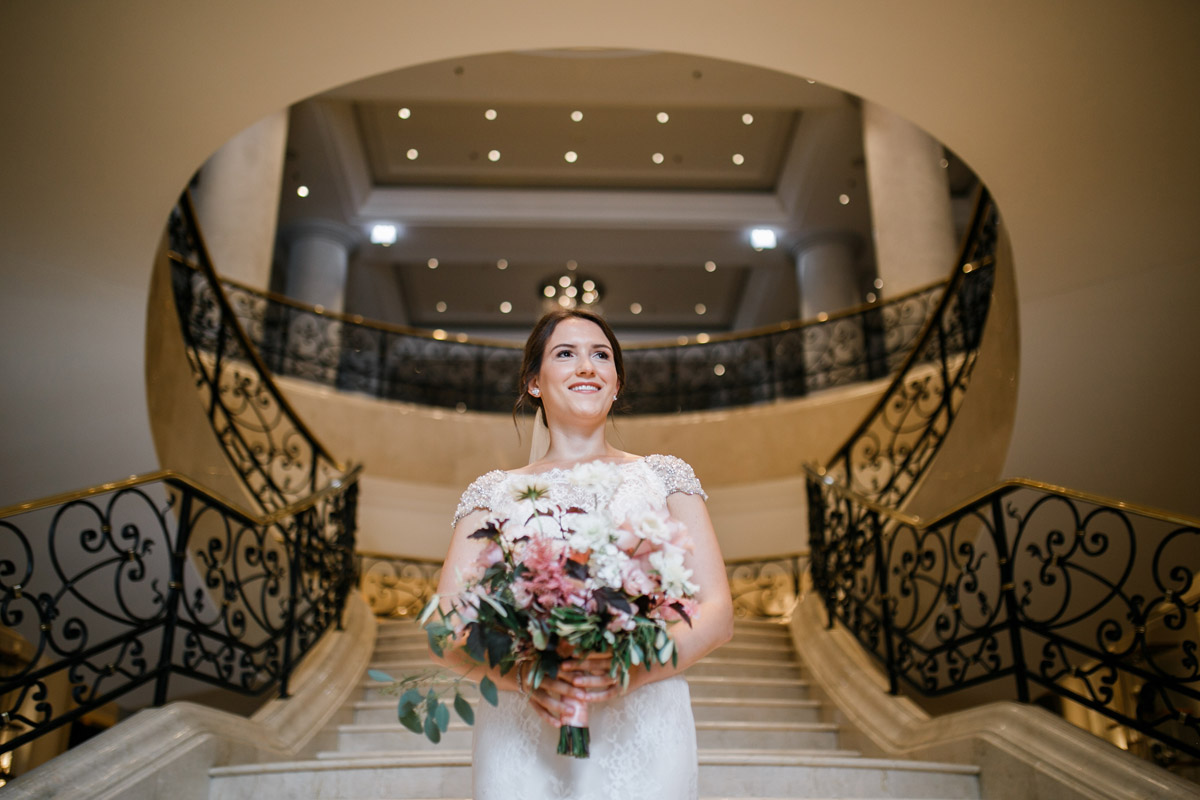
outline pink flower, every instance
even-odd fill
[[[658,587],[654,579],[647,574],[639,559],[630,559],[621,564],[622,589],[628,594],[634,596],[648,595],[655,591]]]
[[[579,582],[567,576],[565,569],[568,552],[561,541],[539,538],[528,541],[520,556],[520,561],[528,570],[513,585],[514,597],[520,605],[526,598],[546,608],[568,605],[580,605],[584,600],[579,594],[582,587]]]

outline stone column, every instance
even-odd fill
[[[947,173],[941,165],[943,156],[941,144],[907,120],[876,104],[863,101],[864,149],[874,231],[876,258],[884,295],[891,297],[914,288],[948,278],[957,255]]]
[[[814,319],[821,313],[832,314],[861,304],[866,301],[862,296],[855,256],[858,242],[853,237],[839,235],[820,237],[803,242],[795,249],[797,276],[800,298],[800,315],[802,319]]]
[[[201,169],[198,185],[193,194],[198,219],[216,271],[221,275],[256,288],[266,289],[269,285],[277,222],[288,126],[287,110],[282,110],[261,120],[235,136],[212,155]]]
[[[283,234],[288,249],[285,294],[289,297],[303,303],[322,307],[326,310],[339,312],[343,311],[347,272],[351,254],[360,237],[356,230],[348,226],[324,220],[304,220],[288,225]]]

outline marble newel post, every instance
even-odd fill
[[[287,110],[282,110],[261,120],[235,136],[212,155],[201,169],[199,181],[193,195],[196,211],[215,269],[220,275],[256,288],[266,289],[269,284],[276,230],[288,126]]]
[[[833,235],[807,240],[794,250],[800,298],[800,315],[802,319],[814,319],[821,313],[832,314],[861,304],[865,301],[862,295],[856,263],[857,242],[850,236]]]
[[[863,132],[867,176],[873,221],[877,267],[884,296],[888,297],[947,278],[957,255],[947,172],[941,165],[942,146],[926,132],[881,106],[863,101]]]

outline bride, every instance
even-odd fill
[[[487,673],[501,690],[498,706],[478,705],[473,750],[475,800],[582,800],[654,798],[693,800],[697,797],[696,737],[687,683],[680,673],[729,639],[732,633],[732,604],[722,558],[703,499],[707,498],[689,465],[670,455],[637,456],[617,449],[605,439],[606,420],[625,381],[621,351],[613,332],[601,317],[582,310],[557,310],[541,318],[525,343],[517,408],[533,406],[549,435],[548,449],[524,468],[510,471],[494,470],[475,480],[463,495],[437,592],[452,597],[484,544],[468,538],[490,512],[503,512],[513,501],[507,485],[536,476],[549,487],[551,500],[558,502],[572,493],[566,471],[579,464],[598,461],[619,466],[623,480],[611,504],[666,506],[671,516],[688,527],[694,546],[686,564],[700,588],[692,627],[680,622],[670,628],[678,654],[677,666],[635,667],[625,692],[608,676],[610,658],[596,655],[564,662],[556,679],[546,679],[535,691],[528,691],[516,669],[501,677],[494,668]],[[588,706],[592,756],[586,760],[557,755],[558,728],[572,717],[580,703]],[[451,650],[442,661],[449,667],[478,676],[479,667],[460,650]]]

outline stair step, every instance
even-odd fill
[[[923,798],[927,800],[968,800],[979,797],[978,768],[959,765],[868,759],[845,755],[817,754],[808,751],[778,752],[703,752],[699,753],[701,790],[706,798],[841,798],[845,800],[876,800],[880,798]],[[363,800],[470,797],[471,793],[470,752],[461,751],[433,751],[417,754],[391,754],[357,758],[331,757],[305,762],[284,762],[216,768],[210,771],[210,797],[226,800],[257,800],[263,797],[301,797],[323,800],[348,797]]]
[[[809,683],[803,679],[774,678],[727,677],[689,674],[688,681],[691,697],[706,699],[720,697],[747,699],[808,699]]]
[[[837,749],[837,725],[825,723],[731,721],[696,721],[697,747],[708,750],[753,750],[761,752],[802,750],[825,751]],[[338,725],[338,755],[369,752],[415,752],[439,749],[466,750],[471,747],[473,733],[471,727],[455,719],[436,745],[422,735],[414,733],[396,723]]]
[[[693,713],[697,721],[752,721],[757,720],[765,722],[820,722],[821,705],[818,701],[774,698],[756,699],[725,697],[692,698]],[[390,724],[396,722],[397,702],[395,698],[354,703],[354,724]],[[477,705],[477,698],[470,698],[471,705]]]
[[[721,676],[755,678],[801,678],[801,670],[797,662],[786,660],[728,658],[720,656],[708,656],[687,669],[686,676]],[[395,678],[415,674],[439,666],[427,658],[421,659],[385,660],[371,661],[369,668],[382,671]]]

